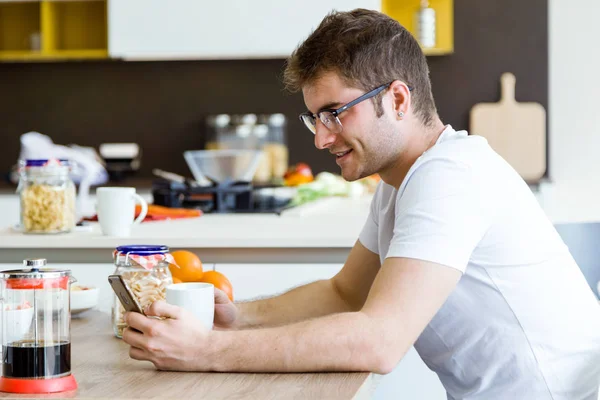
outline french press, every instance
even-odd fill
[[[70,270],[59,270],[46,268],[46,259],[26,259],[22,270],[6,270],[0,272],[0,289],[2,348],[2,372],[0,378],[0,391],[14,393],[47,393],[68,391],[77,389],[77,384],[71,372],[70,315],[70,285],[72,281]]]

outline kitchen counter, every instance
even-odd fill
[[[94,310],[72,320],[72,372],[79,385],[78,391],[48,395],[27,395],[22,397],[33,398],[108,398],[113,399],[136,398],[177,398],[182,399],[189,398],[232,399],[230,398],[289,399],[309,398],[318,399],[370,399],[371,382],[372,378],[370,373],[300,373],[286,374],[266,373],[262,374],[238,373],[194,373],[157,371],[151,363],[132,360],[128,355],[129,346],[113,336],[109,315]],[[6,393],[0,393],[0,397],[21,397]]]
[[[102,236],[98,225],[93,224],[90,230],[62,235],[23,235],[6,226],[17,222],[19,210],[17,195],[0,196],[0,222],[0,263],[21,263],[23,258],[44,257],[55,263],[110,263],[112,250],[118,245],[138,243],[151,243],[164,244],[176,249],[187,249],[196,252],[205,263],[230,263],[241,264],[264,263],[329,263],[343,264],[349,251],[356,241],[368,214],[371,196],[356,199],[340,198],[327,198],[285,211],[281,216],[270,214],[207,214],[197,219],[145,223],[134,228],[132,236],[126,239]],[[553,223],[600,221],[600,210],[596,200],[600,195],[600,186],[574,184],[570,186],[544,185],[535,194],[543,209]],[[139,191],[147,200],[151,200],[150,193]]]
[[[281,216],[273,214],[206,214],[198,218],[166,221],[148,222],[135,226],[129,238],[122,238],[103,236],[97,223],[91,224],[89,230],[56,235],[35,235],[23,234],[11,227],[0,230],[0,263],[19,263],[24,258],[43,257],[54,263],[94,263],[111,262],[113,248],[126,244],[163,244],[175,249],[185,249],[198,253],[206,263],[343,263],[357,239],[367,217],[371,198],[367,196],[355,199],[341,198],[326,198],[285,211]]]

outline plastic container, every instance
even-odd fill
[[[120,275],[136,297],[143,309],[157,300],[166,300],[166,287],[174,282],[169,269],[169,263],[174,264],[173,258],[169,252],[169,247],[162,245],[127,245],[118,247],[114,250],[115,275]],[[123,331],[127,326],[123,319],[124,310],[117,296],[113,293],[112,321],[115,336],[122,338]]]
[[[17,191],[20,196],[20,221],[24,233],[57,233],[70,232],[76,225],[76,191],[74,183],[70,177],[71,167],[70,163],[64,160],[56,160],[39,159],[19,161],[20,179]]]

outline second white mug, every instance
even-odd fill
[[[103,235],[125,237],[130,236],[132,225],[141,223],[146,216],[148,209],[147,202],[140,196],[136,193],[136,189],[132,187],[101,187],[96,190],[97,202],[97,214]],[[141,213],[135,220],[135,207],[137,201],[141,206]]]
[[[189,311],[196,316],[207,329],[213,329],[214,309],[214,287],[211,283],[192,282],[187,283],[178,283],[167,286],[166,291],[166,303],[176,305]]]

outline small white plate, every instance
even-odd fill
[[[99,289],[96,287],[84,285],[79,285],[75,284],[71,289],[71,315],[76,315],[92,309],[96,307],[98,303],[99,293]],[[73,290],[73,287],[78,287],[76,286],[86,287],[86,290]]]

